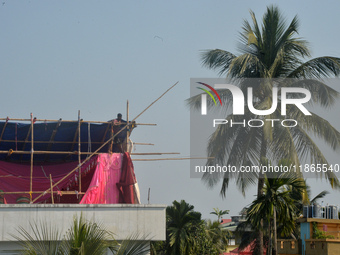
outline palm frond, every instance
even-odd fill
[[[29,229],[22,228],[24,227],[19,227],[18,231],[19,235],[11,235],[17,240],[18,240],[23,250],[22,250],[21,254],[30,255],[60,255],[67,254],[65,250],[63,250],[62,241],[62,237],[57,227],[53,225],[46,222],[41,221],[37,223],[29,223]]]
[[[323,191],[318,194],[312,199],[310,201],[311,204],[315,203],[317,200],[322,198],[331,193],[325,190]]]
[[[325,57],[320,57],[312,59],[302,64],[290,73],[287,77],[290,78],[319,79],[326,78],[328,78],[332,76],[338,76],[340,73],[340,58],[328,56],[323,56]]]
[[[230,65],[232,61],[236,56],[230,52],[219,49],[216,49],[212,50],[206,50],[202,52],[201,57],[203,66],[205,66],[211,69],[217,69],[220,75],[224,74],[229,68]]]
[[[288,78],[284,80],[281,84],[284,87],[299,87],[307,89],[311,94],[311,100],[313,104],[318,104],[325,108],[330,107],[335,103],[335,100],[339,98],[340,94],[339,92],[328,86],[325,82],[316,80],[314,79],[304,79],[300,80]],[[299,98],[301,94],[297,93],[290,94],[290,98]]]
[[[140,255],[149,254],[150,248],[150,240],[148,236],[141,236],[140,234],[136,233],[126,238],[119,244],[115,247],[109,247],[113,255]]]

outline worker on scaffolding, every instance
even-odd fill
[[[118,147],[118,151],[114,151],[117,152],[123,153],[127,151],[127,143],[126,138],[128,133],[129,136],[132,131],[132,129],[136,127],[135,122],[129,123],[128,127],[123,131],[119,133],[118,132],[123,128],[124,128],[127,123],[126,121],[122,119],[122,115],[123,114],[119,113],[117,114],[117,118],[113,120],[112,129],[111,131],[112,135],[118,134],[114,137],[113,141],[113,145],[114,144]],[[111,146],[110,150],[112,151],[112,143]]]

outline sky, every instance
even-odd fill
[[[20,1],[2,0],[0,4],[0,83],[1,89],[0,118],[29,118],[31,113],[39,119],[52,119],[77,120],[79,111],[84,120],[106,121],[115,118],[120,111],[126,118],[126,101],[130,106],[130,119],[136,116],[174,83],[179,83],[159,101],[139,117],[137,122],[158,124],[155,126],[138,126],[130,136],[135,143],[154,143],[154,146],[136,145],[134,152],[179,152],[178,157],[190,157],[190,112],[185,101],[190,95],[190,78],[218,78],[217,73],[202,66],[200,56],[202,50],[219,48],[237,53],[237,41],[244,19],[250,20],[249,9],[253,10],[259,21],[268,5],[274,4],[279,7],[289,22],[297,14],[300,21],[299,35],[309,41],[313,57],[329,55],[340,57],[338,22],[339,1],[231,1],[223,0],[203,1],[199,0],[181,1],[110,1],[106,0],[98,1],[44,1]],[[135,161],[135,171],[140,186],[142,203],[148,203],[148,191],[150,187],[150,203],[171,205],[172,201],[184,199],[202,213],[203,217],[214,219],[210,212],[215,208],[230,210],[230,215],[236,215],[254,199],[256,187],[250,188],[244,198],[235,185],[231,185],[224,200],[219,194],[220,184],[209,190],[200,179],[190,178],[189,160],[173,161]],[[331,190],[324,180],[310,180],[313,196],[323,190],[328,190],[332,193],[324,199],[325,203],[339,204],[339,191]],[[339,118],[334,109],[328,109],[334,116],[330,122],[340,130]],[[338,160],[338,154],[327,152],[334,161]],[[148,158],[145,156],[134,156],[133,158]],[[174,155],[164,155],[161,157],[174,157]]]

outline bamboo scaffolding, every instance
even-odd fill
[[[34,122],[57,122],[61,120],[63,122],[69,122],[67,123],[74,122],[78,122],[78,120],[63,120],[61,119],[57,120],[49,119],[35,119]],[[7,122],[20,121],[25,121],[29,122],[30,120],[31,119],[15,118],[11,119],[7,118],[0,118],[0,121],[7,120],[9,121]],[[82,122],[91,123],[106,124],[112,122],[110,121],[89,121],[81,120]],[[140,126],[144,125],[151,126],[157,126],[157,124],[151,123],[136,123],[136,125],[140,125]]]
[[[91,152],[80,152],[79,154],[79,151],[34,151],[34,154],[63,154],[82,155],[90,155],[94,154],[95,155],[100,154],[100,152],[95,153]],[[130,153],[130,155],[154,155],[173,154],[181,154],[177,152],[153,152],[151,153]],[[11,151],[0,151],[0,154],[29,154],[32,152],[28,151],[15,151],[9,150]]]
[[[79,166],[79,168],[89,160],[93,156],[97,153],[112,140],[121,132],[128,127],[129,123],[128,123],[122,128],[114,135],[103,144],[94,152],[82,162]],[[138,118],[154,104],[159,100],[174,87],[179,83],[177,82],[168,89],[160,96],[155,100],[147,107],[132,120],[131,122],[135,121]],[[78,169],[76,168],[70,171],[70,172],[57,182],[54,184],[52,188],[56,186],[70,175]],[[38,199],[44,195],[42,194],[41,194],[33,200],[33,203]],[[45,191],[51,190],[51,188],[50,188]]]

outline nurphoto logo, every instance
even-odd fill
[[[282,87],[279,91],[279,87],[272,87],[272,93],[271,97],[272,103],[270,109],[256,109],[254,105],[253,91],[253,87],[247,87],[247,97],[245,98],[244,94],[240,88],[234,85],[228,84],[214,84],[214,86],[201,82],[195,82],[210,89],[210,91],[204,88],[196,87],[204,92],[201,95],[201,115],[207,115],[207,96],[208,94],[216,106],[217,104],[214,95],[216,96],[219,101],[221,106],[223,105],[220,95],[216,90],[229,90],[232,96],[233,114],[236,115],[245,115],[245,100],[247,101],[248,110],[256,116],[263,116],[273,114],[277,109],[279,100],[280,102],[281,116],[287,116],[287,105],[292,105],[296,107],[305,115],[311,115],[311,113],[307,110],[303,104],[308,102],[311,98],[311,94],[310,91],[304,88],[296,87]],[[213,127],[230,123],[231,126],[236,125],[241,125],[246,126],[247,123],[249,127],[262,127],[266,121],[271,123],[273,128],[276,121],[281,122],[281,125],[285,127],[294,127],[298,124],[296,119],[282,119],[284,120],[266,118],[265,120],[259,119],[252,119],[246,120],[245,118],[242,122],[229,121],[225,119],[213,119]]]

